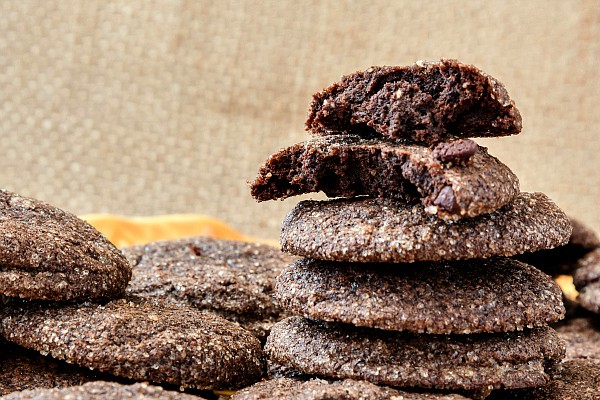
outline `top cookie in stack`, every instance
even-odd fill
[[[549,277],[533,267],[505,257],[564,245],[571,235],[571,225],[565,214],[542,193],[520,193],[518,179],[509,168],[468,138],[519,134],[522,119],[502,84],[476,68],[452,59],[403,67],[373,67],[347,76],[314,96],[306,126],[314,136],[309,140],[282,150],[266,160],[251,188],[253,196],[260,201],[319,191],[338,199],[300,202],[284,220],[281,239],[283,251],[305,257],[281,273],[274,293],[283,308],[302,316],[285,319],[274,327],[266,344],[271,375],[302,375],[369,380],[373,383],[412,388],[489,391],[498,388],[530,387],[547,383],[547,369],[564,357],[564,346],[549,325],[565,316],[560,289]]]

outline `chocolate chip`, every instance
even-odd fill
[[[466,165],[476,153],[478,149],[477,143],[469,139],[460,139],[450,142],[442,142],[436,145],[433,151],[433,157],[443,163],[449,163],[457,165]]]
[[[460,206],[457,204],[453,189],[449,186],[445,186],[440,192],[434,201],[434,205],[440,206],[447,211],[452,213],[456,213],[460,211]]]

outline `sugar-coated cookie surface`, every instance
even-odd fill
[[[339,199],[323,201],[302,201],[287,215],[282,225],[281,243],[283,251],[303,257],[335,261],[368,262],[387,262],[400,263],[422,261],[457,260],[506,256],[556,247],[567,243],[572,230],[568,217],[545,194],[522,192],[510,203],[493,213],[456,221],[447,221],[426,213],[422,205],[410,206],[392,199],[379,198],[371,199]]]
[[[489,397],[489,400],[598,400],[600,397],[600,363],[596,360],[572,360],[560,364],[552,375],[552,379],[547,385],[535,388],[527,389],[501,391],[495,392]]]
[[[485,260],[473,260],[458,262],[418,263],[401,265],[395,264],[366,264],[333,262],[305,259],[299,261],[284,270],[278,277],[274,296],[281,306],[292,313],[322,320],[342,322],[354,325],[396,331],[410,331],[419,333],[454,334],[505,332],[556,322],[564,317],[561,289],[549,276],[533,267],[509,258],[494,258]]]
[[[190,395],[174,391],[168,391],[158,386],[152,386],[145,383],[138,383],[130,385],[125,385],[113,382],[99,381],[87,383],[79,386],[73,386],[60,389],[48,389],[28,390],[14,393],[2,398],[8,400],[103,400],[107,399],[140,400],[150,399],[161,400],[202,400],[202,397]]]
[[[447,218],[471,217],[492,212],[511,201],[519,192],[519,183],[517,178],[507,166],[488,154],[485,148],[479,147],[472,141],[460,140],[474,144],[467,152],[461,151],[461,146],[447,143],[444,151],[438,152],[428,147],[404,144],[389,140],[366,139],[354,135],[321,137],[293,145],[272,155],[260,169],[257,177],[251,185],[252,196],[259,201],[284,198],[305,193],[322,191],[330,197],[344,197],[369,196],[395,198],[408,203],[421,202],[428,211]]]
[[[289,317],[273,326],[265,348],[268,358],[269,375],[273,377],[281,376],[312,375],[332,378],[365,380],[378,384],[402,387],[428,388],[455,390],[462,389],[466,390],[532,387],[548,383],[547,369],[561,360],[565,353],[564,345],[551,328],[543,327],[525,331],[499,334],[434,335],[403,333],[356,327],[344,324],[328,323],[297,317]]]
[[[259,340],[235,324],[216,316],[204,313],[192,308],[174,305],[161,301],[129,297],[112,301],[104,305],[86,303],[59,307],[21,302],[15,305],[9,305],[0,310],[0,335],[19,345],[68,362],[129,379],[148,381],[201,389],[228,389],[241,387],[253,383],[261,377],[264,364],[263,354]]]
[[[594,231],[582,222],[572,218],[569,218],[573,229],[569,242],[565,245],[551,249],[528,253],[516,256],[515,258],[532,265],[551,275],[572,274],[579,266],[578,261],[593,250],[600,247],[600,240]]]
[[[281,310],[273,301],[271,297],[275,278],[283,268],[297,259],[282,252],[277,248],[269,245],[203,237],[194,237],[153,243],[122,249],[133,266],[133,277],[127,289],[127,293],[144,297],[159,298],[214,313],[224,318],[241,324],[262,340],[266,339],[271,325],[279,319]]]
[[[581,258],[578,262],[579,267],[573,274],[573,282],[579,293],[577,300],[582,307],[597,314],[600,314],[600,249],[595,249]]]
[[[112,298],[122,296],[131,275],[131,269],[125,257],[103,235],[90,225],[71,214],[41,201],[20,196],[5,190],[0,190],[0,295],[29,299],[59,300]]]
[[[600,321],[593,318],[580,318],[567,319],[556,328],[557,334],[566,342],[566,355],[565,360],[578,359],[596,360],[600,363]]]
[[[69,386],[80,385],[86,382],[106,378],[107,374],[103,374],[96,371],[92,371],[87,368],[80,367],[42,355],[35,351],[26,349],[9,342],[0,339],[0,397],[12,392],[42,388],[60,388]]]
[[[443,60],[436,62],[418,62],[414,65],[405,67],[392,66],[374,67],[343,76],[341,80],[313,96],[306,125],[307,129],[316,134],[357,133],[367,136],[381,136],[407,139],[430,143],[453,137],[505,136],[520,133],[522,124],[521,116],[503,85],[495,79],[473,66],[463,64],[455,60]]]
[[[274,379],[260,382],[237,392],[232,396],[231,400],[274,400],[278,399],[289,400],[326,400],[333,399],[356,400],[372,399],[385,400],[468,400],[459,394],[444,394],[410,393],[382,386],[378,386],[366,381],[348,379],[337,381],[329,381],[322,379],[300,380],[288,378],[276,378]]]

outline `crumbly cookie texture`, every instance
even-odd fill
[[[203,389],[227,389],[243,387],[261,378],[264,364],[263,354],[259,340],[235,324],[218,317],[187,307],[172,305],[164,302],[130,297],[111,301],[104,305],[88,303],[48,307],[42,304],[23,303],[5,306],[0,312],[0,335],[17,344],[67,362],[130,379],[172,384],[184,387]]]
[[[600,249],[596,249],[589,253],[578,261],[579,268],[574,271],[573,278],[573,282],[579,293],[577,300],[582,307],[597,314],[600,314]]]
[[[395,264],[371,264],[345,263],[303,259],[284,270],[278,277],[274,296],[282,307],[293,313],[322,320],[342,322],[354,325],[387,330],[437,334],[456,334],[505,332],[540,326],[558,321],[564,317],[565,311],[560,288],[549,276],[533,267],[509,258],[494,258],[486,260],[473,260],[458,262],[418,263],[401,265]]]
[[[517,135],[522,127],[521,116],[503,85],[495,79],[471,65],[466,65],[454,60],[443,60],[436,62],[417,62],[414,66],[400,67],[394,66],[374,67],[345,76],[338,82],[314,95],[306,125],[308,130],[318,135],[355,133],[365,136],[380,136],[432,143],[451,138]]]
[[[397,141],[380,139],[365,139],[355,135],[321,137],[293,145],[272,155],[260,169],[257,178],[250,184],[253,197],[259,201],[284,198],[305,193],[322,191],[330,197],[354,197],[363,195],[393,198],[409,203],[421,202],[427,210],[444,218],[454,218],[471,217],[492,212],[511,201],[519,192],[519,183],[517,178],[507,166],[488,154],[486,149],[469,140],[462,140],[458,143],[444,143],[433,149],[422,146],[403,144]]]
[[[367,380],[373,383],[401,387],[410,387],[430,389],[467,390],[530,387],[543,385],[548,382],[547,369],[561,360],[565,353],[564,345],[553,330],[547,326],[524,331],[498,334],[444,335],[430,335],[392,332],[317,321],[298,317],[290,317],[273,326],[265,348],[268,358],[269,373],[272,377],[302,375],[312,375],[333,378]]]
[[[378,386],[366,381],[348,379],[336,381],[330,381],[322,379],[301,380],[289,378],[277,378],[271,380],[263,381],[237,392],[232,396],[231,400],[273,400],[277,399],[288,400],[326,400],[333,399],[356,400],[372,399],[387,400],[467,400],[467,398],[457,394],[444,394],[410,393],[383,386]]]
[[[125,385],[113,382],[99,381],[87,383],[79,386],[73,386],[64,388],[28,390],[14,393],[2,398],[8,400],[62,400],[66,399],[79,400],[103,400],[107,399],[140,400],[144,399],[167,400],[202,400],[203,398],[198,396],[194,396],[179,392],[165,390],[158,386],[152,386],[145,383],[138,383],[130,385]]]
[[[456,260],[516,255],[525,252],[551,248],[568,243],[572,228],[568,218],[555,204],[542,193],[526,193],[522,192],[510,203],[493,213],[456,221],[447,221],[426,213],[422,205],[407,205],[392,199],[379,198],[373,199],[339,199],[324,201],[302,201],[287,215],[282,226],[281,243],[283,251],[303,257],[334,261],[402,263],[420,261]]]
[[[126,285],[131,277],[131,269],[128,262],[118,249],[93,227],[75,216],[46,203],[34,199],[23,197],[5,190],[0,190],[0,292],[3,296],[30,299],[57,300],[88,299],[104,299],[120,297],[124,294]]]
[[[162,299],[213,313],[231,321],[238,323],[252,332],[264,342],[273,323],[280,319],[281,310],[274,302],[271,296],[274,286],[276,276],[288,265],[298,259],[281,252],[278,248],[263,244],[218,239],[203,237],[188,238],[158,242],[122,249],[133,266],[133,277],[127,289],[129,294]]]

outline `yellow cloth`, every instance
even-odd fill
[[[114,244],[119,247],[143,244],[156,241],[174,239],[193,236],[205,236],[223,239],[253,241],[261,242],[277,246],[277,242],[257,239],[242,234],[216,218],[205,215],[195,214],[180,214],[143,217],[126,217],[107,214],[92,214],[80,216],[101,232]]]

